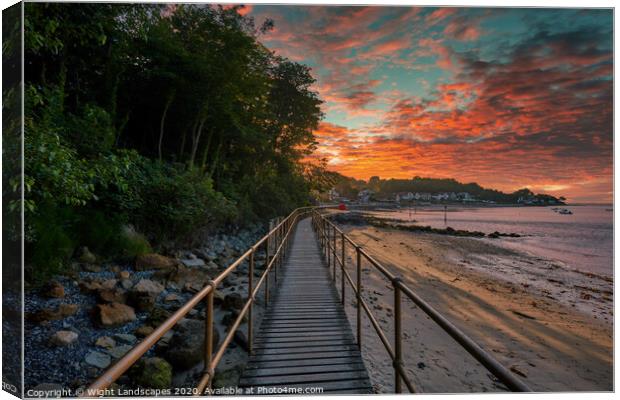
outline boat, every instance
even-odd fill
[[[560,214],[565,215],[571,215],[573,214],[572,211],[571,211],[567,209],[561,209],[557,212]]]

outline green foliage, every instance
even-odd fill
[[[181,238],[201,227],[212,224],[217,226],[235,217],[235,207],[224,196],[213,189],[212,181],[196,170],[186,170],[182,167],[164,163],[152,162],[145,168],[140,190],[142,201],[141,207],[136,211],[135,220],[138,228],[159,240],[174,238]]]
[[[117,5],[97,4],[27,3],[25,7],[25,57],[30,61],[25,67],[25,176],[28,259],[42,275],[61,268],[76,246],[86,245],[100,256],[128,257],[152,250],[147,237],[155,247],[166,241],[183,241],[203,228],[218,229],[228,224],[259,220],[287,213],[295,207],[308,204],[315,186],[299,168],[300,161],[314,149],[313,132],[322,116],[318,94],[312,90],[315,80],[308,67],[275,55],[259,42],[260,35],[273,28],[273,21],[266,21],[257,29],[252,18],[241,16],[235,9],[212,5],[178,5],[163,12],[164,5],[146,4]],[[19,200],[21,176],[14,170],[4,176],[8,216],[18,216],[21,208]],[[133,225],[141,234],[128,230]]]

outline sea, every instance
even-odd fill
[[[567,268],[609,277],[613,277],[613,205],[583,205],[552,207],[466,207],[454,205],[444,210],[444,206],[412,207],[404,207],[394,211],[379,211],[371,213],[381,217],[391,218],[418,225],[439,228],[451,227],[458,230],[479,231],[489,234],[496,231],[502,233],[517,233],[522,237],[499,239],[499,244],[508,248],[528,253],[534,256],[561,262]],[[554,208],[568,209],[573,214],[559,214]]]

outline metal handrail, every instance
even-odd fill
[[[270,273],[273,269],[277,281],[277,270],[282,264],[290,243],[291,233],[301,217],[320,207],[301,207],[292,212],[252,246],[213,280],[206,282],[205,286],[165,321],[108,369],[87,388],[85,394],[88,398],[99,396],[132,366],[153,346],[185,316],[202,301],[206,299],[205,316],[205,341],[204,374],[194,391],[193,395],[201,395],[212,384],[215,369],[246,315],[248,316],[248,350],[252,353],[253,333],[253,322],[252,311],[253,305],[262,285],[265,284],[265,307],[269,301],[269,287]],[[249,263],[248,274],[248,294],[247,299],[240,312],[217,351],[213,355],[213,298],[215,291],[228,275],[247,259]],[[253,284],[255,262],[253,257],[262,245],[265,249],[265,269],[256,285]],[[273,255],[269,254],[271,243],[275,243],[275,251]]]
[[[395,374],[395,391],[401,394],[403,381],[411,393],[417,392],[405,370],[402,357],[402,326],[401,295],[404,294],[479,362],[501,382],[507,386],[510,390],[520,392],[532,392],[530,388],[501,364],[461,330],[454,325],[419,296],[403,282],[401,278],[392,273],[357,244],[331,221],[317,210],[312,210],[312,225],[317,235],[318,241],[328,265],[331,269],[333,264],[333,278],[336,282],[336,264],[338,263],[341,273],[341,293],[343,305],[345,300],[345,277],[351,287],[356,297],[357,303],[356,325],[357,331],[357,343],[360,350],[362,338],[361,323],[361,311],[364,310],[366,314],[392,361]],[[369,263],[391,282],[394,293],[394,346],[391,345],[385,333],[362,296],[361,266],[363,256]],[[346,268],[346,246],[347,242],[355,249],[356,257],[357,280],[355,285]],[[341,257],[337,253],[337,235],[341,240]]]

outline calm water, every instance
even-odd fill
[[[396,212],[380,213],[385,216],[414,222],[418,225],[429,225],[436,228],[444,228],[448,226],[459,229],[489,233],[496,231],[504,233],[517,233],[524,236],[520,238],[501,238],[501,243],[507,247],[527,252],[536,256],[559,261],[569,268],[611,276],[613,275],[613,213],[610,206],[568,206],[562,207],[572,211],[573,215],[562,215],[555,212],[549,207],[508,207],[486,208],[460,208],[456,206],[448,207],[446,223],[443,209],[420,208],[416,210],[402,209]]]

